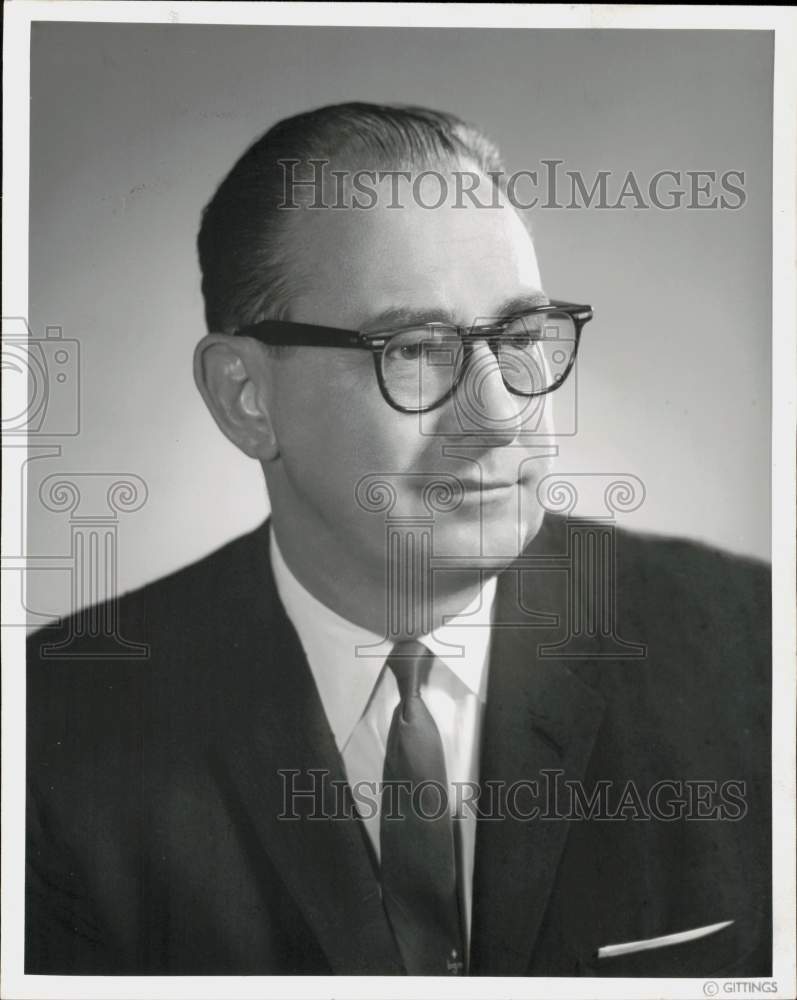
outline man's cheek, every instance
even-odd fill
[[[538,437],[551,436],[555,434],[555,401],[553,393],[542,397],[537,397],[526,401],[528,405],[523,414],[522,434],[530,444],[534,444]]]

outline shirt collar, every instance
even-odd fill
[[[270,534],[270,555],[277,592],[302,644],[332,731],[339,749],[343,748],[367,705],[393,645],[390,641],[343,618],[315,598],[295,577],[282,556],[272,527]],[[419,638],[455,675],[468,689],[484,701],[493,607],[497,581],[492,575],[470,604],[440,627]]]

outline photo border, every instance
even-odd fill
[[[708,6],[528,5],[452,4],[137,3],[27,3],[20,0],[5,5],[4,110],[3,317],[28,315],[28,254],[30,27],[32,21],[387,27],[513,28],[522,29],[752,30],[773,31],[775,38],[773,149],[772,528],[773,585],[773,785],[774,951],[773,976],[779,990],[768,996],[797,996],[795,969],[795,809],[794,726],[797,691],[795,672],[795,424],[797,419],[797,323],[795,173],[797,135],[797,13],[793,8]],[[25,749],[25,632],[6,584],[2,596],[3,645],[2,706],[2,937],[0,994],[8,998],[259,997],[270,995],[301,997],[427,997],[429,980],[414,977],[40,976],[23,973]],[[703,979],[516,978],[435,979],[434,992],[437,997],[653,998],[727,995],[721,979],[715,995]],[[18,489],[5,489],[2,496],[2,551],[5,556],[24,531],[25,496]],[[3,415],[20,412],[20,386],[11,383],[3,394]],[[9,447],[3,442],[3,471],[10,472]]]

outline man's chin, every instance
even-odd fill
[[[537,508],[532,512],[525,512],[523,517],[482,518],[481,523],[458,522],[446,524],[439,522],[440,530],[435,533],[433,551],[436,558],[449,559],[463,569],[479,569],[491,572],[500,572],[518,558],[535,537],[540,529],[543,517],[543,509]]]

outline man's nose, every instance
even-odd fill
[[[518,436],[522,428],[521,404],[524,398],[511,394],[504,383],[497,358],[485,340],[477,340],[472,343],[471,354],[454,398],[454,409],[459,431],[469,436],[483,436],[491,445],[496,446],[512,443]]]

